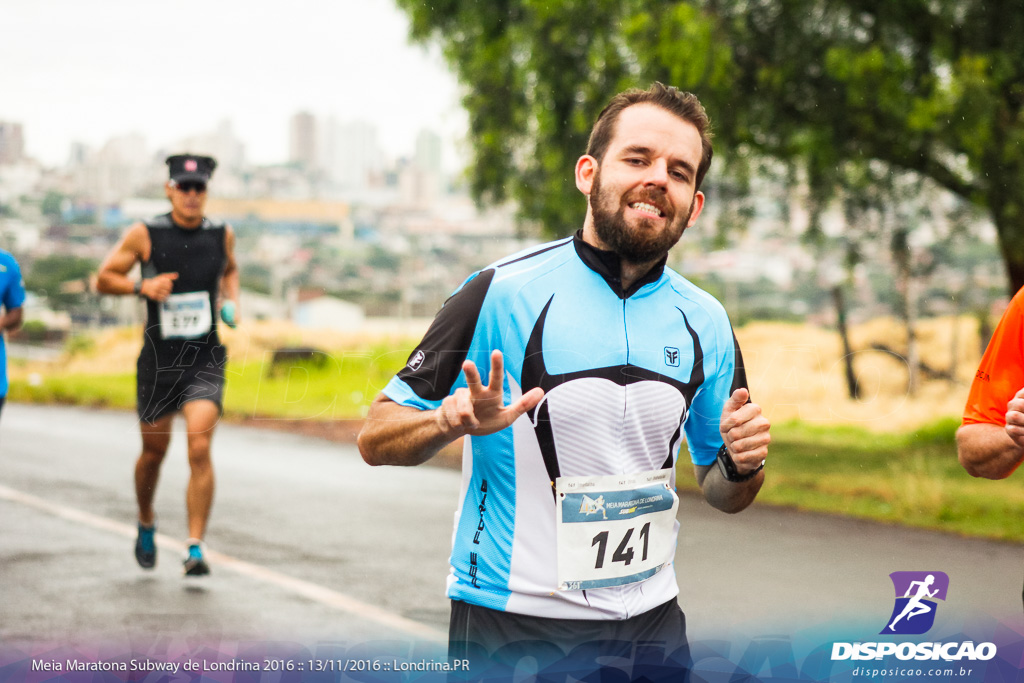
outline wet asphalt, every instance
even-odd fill
[[[135,510],[131,475],[140,444],[134,415],[115,411],[7,404],[0,421],[0,643],[42,651],[47,648],[122,643],[254,643],[263,649],[299,645],[313,650],[331,645],[390,640],[444,643],[449,609],[444,593],[452,522],[460,485],[460,473],[438,467],[374,468],[364,465],[353,445],[223,423],[213,441],[217,494],[207,539],[214,573],[205,579],[182,578],[179,546],[185,535],[184,493],[187,473],[183,427],[179,420],[158,489],[159,557],[155,570],[141,571],[132,558]],[[691,639],[750,637],[842,628],[880,631],[892,608],[894,595],[888,575],[895,571],[945,571],[950,577],[949,594],[937,619],[957,628],[976,619],[996,619],[1023,626],[1020,586],[1024,580],[1024,546],[757,505],[736,516],[711,510],[698,496],[683,495],[680,506],[681,531],[675,563]]]

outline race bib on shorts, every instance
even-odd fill
[[[211,330],[212,322],[212,314],[208,292],[202,291],[171,295],[160,304],[160,321],[161,335],[163,339],[195,339],[206,334]]]
[[[673,560],[676,542],[675,522],[679,499],[671,486],[670,469],[635,474],[582,477],[559,477],[556,481],[558,564],[557,578],[559,590],[581,590],[630,584],[650,578]]]

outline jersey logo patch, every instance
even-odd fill
[[[672,347],[665,347],[664,351],[666,364],[671,367],[678,367],[680,362],[680,352],[678,348]]]
[[[421,350],[417,350],[416,352],[406,365],[412,370],[416,371],[422,364],[425,359],[425,353]]]

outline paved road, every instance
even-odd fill
[[[371,468],[364,465],[353,447],[284,433],[222,425],[214,441],[218,491],[209,537],[214,573],[208,580],[184,580],[180,575],[180,542],[185,534],[183,495],[187,473],[183,432],[175,434],[159,488],[160,559],[154,572],[141,572],[132,558],[134,508],[131,474],[139,443],[134,416],[121,412],[8,404],[0,422],[0,523],[0,642],[7,644],[78,644],[168,637],[275,642],[345,642],[390,639],[443,641],[449,607],[442,593],[460,474],[440,468]],[[958,623],[978,615],[1020,622],[1024,547],[796,512],[757,505],[735,517],[715,512],[695,497],[683,497],[680,512],[682,529],[676,561],[691,639],[777,634],[854,624],[877,634],[893,605],[893,590],[887,574],[901,570],[940,570],[950,575],[950,592],[940,617]]]

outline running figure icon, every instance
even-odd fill
[[[595,514],[599,511],[602,513],[603,519],[607,519],[607,513],[605,507],[605,500],[603,495],[601,495],[596,499],[584,495],[580,510],[580,514]]]
[[[894,631],[896,623],[905,616],[908,620],[915,616],[927,613],[932,611],[932,607],[922,601],[924,597],[934,597],[939,591],[938,587],[934,591],[929,591],[929,587],[934,583],[935,579],[934,574],[930,574],[922,581],[915,581],[911,582],[904,597],[910,598],[902,611],[889,625],[889,630]],[[911,597],[911,592],[915,590],[916,586],[916,593]]]

